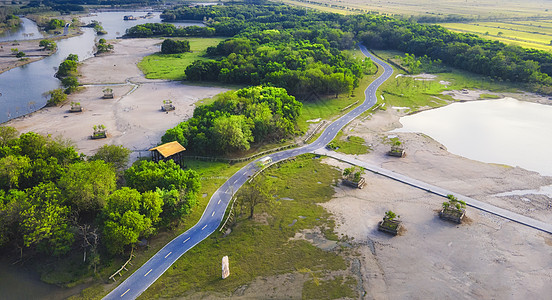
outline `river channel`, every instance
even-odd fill
[[[89,28],[82,28],[83,34],[81,35],[57,41],[58,51],[54,54],[42,60],[19,67],[0,74],[0,123],[24,115],[42,108],[46,103],[48,98],[45,93],[60,86],[60,81],[54,75],[59,64],[70,54],[78,54],[80,62],[94,55],[95,41],[97,37],[93,29]],[[92,20],[98,20],[108,33],[101,37],[109,40],[123,35],[128,28],[140,24],[161,22],[160,13],[156,11],[150,18],[139,18],[138,20],[124,21],[123,16],[132,14],[136,17],[145,16],[147,12],[130,12],[102,12],[81,18],[82,22],[88,23]],[[3,37],[4,40],[19,40],[33,38],[37,39],[37,45],[41,35],[35,23],[23,17],[23,26],[17,31],[10,32]],[[180,22],[182,23],[172,23],[176,26],[188,26],[195,25],[203,27],[202,23]]]
[[[392,132],[420,132],[426,134],[446,146],[449,152],[471,159],[489,163],[495,163],[521,167],[525,169],[538,172],[543,175],[552,176],[552,159],[548,156],[552,145],[552,135],[549,130],[552,126],[552,105],[540,104],[522,101],[508,97],[503,99],[456,103],[443,107],[403,117],[399,120],[403,127]]]

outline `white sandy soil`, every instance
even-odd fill
[[[446,199],[368,172],[364,175],[368,183],[362,190],[339,186],[335,198],[322,205],[334,214],[340,235],[351,237],[363,259],[361,268],[366,299],[547,299],[552,293],[552,236],[472,208],[467,209],[468,222],[458,225],[440,220],[436,212]],[[545,222],[552,223],[552,199],[545,195],[536,194],[503,196],[497,194],[514,190],[528,190],[551,185],[552,178],[519,168],[478,162],[448,153],[445,147],[423,134],[411,133],[385,133],[400,126],[398,119],[402,112],[392,109],[379,111],[369,119],[354,122],[344,131],[348,134],[363,137],[372,147],[373,151],[357,158],[403,174]],[[377,224],[389,209],[400,215],[407,231],[401,236],[392,237],[377,231]],[[407,154],[405,158],[387,157],[386,153],[389,149],[388,139],[389,135],[398,137],[406,147]],[[467,101],[478,99],[480,92],[453,92]],[[530,101],[545,103],[547,99],[527,94],[520,98]],[[327,163],[343,168],[349,165],[326,158]]]

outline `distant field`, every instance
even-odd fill
[[[515,44],[524,47],[533,48],[547,51],[551,51],[552,47],[550,43],[552,39],[552,20],[540,20],[540,21],[484,22],[462,23],[444,23],[440,25],[453,31],[458,32],[472,33],[488,39],[501,41],[506,43]]]
[[[552,50],[550,43],[552,39],[552,1],[540,0],[446,0],[439,1],[431,0],[396,0],[392,1],[378,0],[277,0],[281,2],[311,9],[347,14],[354,14],[370,12],[407,16],[443,18],[447,16],[461,16],[475,21],[468,23],[442,23],[441,25],[455,32],[473,33],[482,37],[524,47],[548,51]]]
[[[382,0],[374,0],[370,1],[362,0],[283,0],[284,3],[330,11],[346,13],[362,13],[370,11],[376,11],[389,14],[412,15],[447,15],[451,14],[490,19],[518,18],[537,17],[535,16],[552,18],[552,2],[544,0],[446,0],[439,1],[431,0],[396,0],[392,1]]]

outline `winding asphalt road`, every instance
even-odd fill
[[[216,231],[223,219],[226,209],[230,202],[233,192],[237,191],[249,178],[259,170],[257,163],[260,158],[243,167],[221,186],[212,196],[200,220],[190,229],[174,239],[166,245],[151,258],[147,262],[107,295],[104,299],[135,299],[160,277],[177,259],[190,249]],[[304,146],[272,154],[270,156],[274,162],[310,152],[324,147],[333,140],[339,131],[347,124],[374,105],[376,101],[376,89],[392,75],[393,71],[390,66],[371,54],[365,47],[361,45],[361,51],[382,67],[384,71],[376,80],[369,85],[365,91],[365,100],[362,104],[329,125],[315,142]]]
[[[212,196],[199,222],[191,228],[167,244],[142,266],[103,299],[135,299],[160,277],[177,259],[190,249],[213,233],[220,225],[233,194],[254,174],[259,170],[257,162],[263,158],[260,158],[243,167],[221,186]],[[459,198],[466,201],[469,205],[545,232],[552,233],[552,226],[536,220],[496,207],[456,193],[451,192],[385,169],[381,168],[332,152],[325,151],[324,147],[330,142],[345,125],[373,106],[376,102],[376,89],[393,74],[393,70],[389,65],[371,54],[365,47],[361,45],[361,51],[382,67],[384,71],[376,80],[369,85],[365,91],[365,100],[362,104],[329,125],[315,142],[302,147],[271,154],[271,159],[275,162],[306,153],[317,153],[331,156],[355,164],[360,165],[374,172],[416,187],[444,196],[448,194],[453,194]]]

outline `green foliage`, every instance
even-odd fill
[[[185,40],[181,40],[165,39],[162,44],[161,49],[161,53],[166,54],[175,54],[179,53],[188,52],[190,51],[190,45],[189,41]]]
[[[72,211],[84,213],[92,213],[100,210],[104,207],[107,197],[116,189],[116,176],[114,171],[106,162],[99,160],[87,162],[81,162],[70,165],[64,174],[59,180],[58,184],[64,195],[68,205],[72,207]]]
[[[27,55],[22,51],[18,51],[20,52],[17,52],[15,56],[18,58],[21,58]]]
[[[57,49],[57,44],[52,40],[46,39],[44,39],[40,41],[39,44],[40,47],[43,47],[44,50],[52,51],[56,49]]]
[[[0,149],[1,149],[9,145],[18,138],[19,134],[19,132],[15,128],[8,126],[0,126]],[[1,153],[0,156],[2,156]]]
[[[22,222],[23,241],[25,246],[29,247],[35,245],[41,251],[57,256],[67,253],[71,248],[74,238],[73,232],[69,231],[68,221],[69,209],[65,206],[61,204],[61,193],[53,183],[45,184],[42,183],[27,191],[29,201],[28,206],[21,212]]]
[[[126,170],[124,175],[128,186],[133,188],[141,192],[150,191],[154,191],[158,188],[168,190],[183,190],[193,194],[197,193],[201,187],[197,173],[193,170],[187,170],[185,171],[172,160],[155,162],[146,160],[142,160],[134,163],[130,168]]]
[[[393,211],[389,210],[390,211],[386,211],[385,214],[384,220],[391,221],[392,221],[396,218],[400,218],[400,216],[397,216]]]
[[[64,20],[56,19],[51,19],[47,24],[45,28],[45,30],[50,31],[48,30],[53,30],[64,27],[66,23]]]
[[[124,186],[122,189],[116,191],[108,197],[106,205],[103,209],[103,216],[105,220],[103,226],[103,230],[106,246],[109,252],[113,254],[122,253],[126,246],[135,244],[140,236],[147,237],[153,233],[153,221],[148,215],[153,215],[161,209],[162,201],[157,194],[153,193],[157,198],[152,201],[144,201],[142,196],[138,191]],[[146,198],[152,196],[149,193]]]
[[[47,102],[47,106],[56,106],[62,103],[67,100],[67,95],[64,91],[63,89],[55,89],[48,92],[49,96],[50,94],[50,98]]]
[[[191,26],[176,28],[173,24],[167,23],[149,23],[145,24],[139,25],[129,28],[126,32],[125,37],[131,37],[138,38],[159,36],[172,37],[195,37],[199,36],[204,37],[210,37],[215,35],[216,30],[209,27]]]
[[[68,76],[76,75],[78,63],[78,56],[74,54],[71,54],[59,65],[58,70],[56,73],[56,77],[60,78]]]
[[[158,54],[153,54],[146,57],[138,64],[138,66],[146,76],[149,79],[158,79],[181,80],[185,78],[185,71],[187,67],[197,60],[207,60],[204,56],[206,49],[211,46],[214,46],[224,39],[220,38],[188,38],[187,40],[190,42],[191,52],[170,55]]]
[[[69,76],[61,79],[62,86],[66,88],[64,91],[65,94],[70,94],[77,90],[79,83],[77,77],[73,76]]]
[[[241,115],[233,115],[229,116],[222,116],[214,120],[213,123],[212,131],[216,146],[224,153],[248,150],[250,146],[249,142],[253,142],[253,137],[249,125],[247,124],[245,116]]]
[[[258,86],[220,94],[214,103],[196,107],[193,118],[181,123],[176,127],[168,130],[162,138],[163,142],[177,141],[188,149],[187,151],[198,153],[227,153],[233,151],[250,149],[250,142],[254,141],[258,143],[269,140],[278,140],[290,136],[296,132],[295,126],[301,110],[302,105],[294,97],[287,94],[284,89],[271,87],[262,87]]]
[[[364,143],[366,143],[364,139],[360,137],[354,136],[349,136],[344,140],[338,136],[338,137],[328,144],[328,147],[338,152],[349,154],[365,154],[369,152],[370,148]]]
[[[457,199],[454,195],[450,194],[446,197],[450,200],[447,202],[443,202],[443,208],[446,209],[447,209],[452,206],[454,208],[457,210],[462,210],[466,208],[466,204],[464,201],[460,200]]]
[[[353,167],[345,168],[343,172],[343,176],[348,180],[354,182],[359,182],[363,172],[363,169],[361,168],[359,169],[355,166],[351,166]]]
[[[129,161],[129,156],[132,151],[126,148],[121,145],[108,145],[106,144],[99,148],[94,155],[90,157],[90,160],[101,160],[110,165],[117,171],[122,171],[127,165]]]
[[[101,38],[102,39],[99,39],[98,43],[96,46],[97,49],[97,53],[103,53],[112,51],[114,48],[115,47],[111,44],[107,43],[105,39]]]

